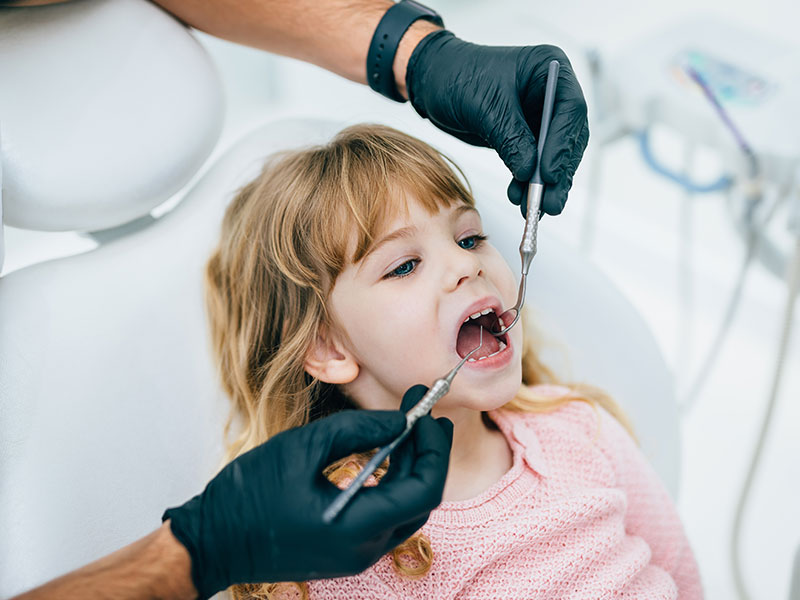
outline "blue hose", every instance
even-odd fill
[[[639,132],[637,136],[639,140],[641,153],[645,162],[652,170],[682,187],[689,192],[699,194],[723,191],[731,187],[734,181],[733,177],[729,175],[722,175],[718,180],[705,184],[700,184],[693,181],[685,175],[678,173],[672,171],[660,163],[655,157],[650,147],[649,136],[649,130],[646,129]]]

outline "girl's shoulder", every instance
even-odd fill
[[[593,402],[579,399],[579,395],[566,386],[532,386],[526,389],[521,402],[512,403],[499,410],[493,417],[509,440],[518,442],[524,449],[524,457],[533,470],[554,481],[558,480],[574,484],[590,482],[599,485],[608,486],[614,483],[614,474],[606,456],[598,444],[598,434],[606,428],[602,408]]]
[[[511,403],[500,409],[501,417],[511,424],[518,423],[523,424],[541,433],[547,432],[566,437],[582,437],[594,445],[606,448],[627,449],[638,448],[636,439],[622,422],[597,401],[572,390],[568,386],[551,384],[541,384],[525,387],[524,401]]]

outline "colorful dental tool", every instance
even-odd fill
[[[536,253],[537,245],[538,226],[544,185],[541,178],[540,170],[541,158],[553,111],[555,94],[560,64],[557,60],[552,60],[549,64],[539,136],[537,140],[537,162],[533,176],[529,183],[527,193],[527,202],[526,221],[522,241],[519,248],[522,265],[522,271],[516,305],[508,311],[516,311],[513,321],[498,331],[492,331],[492,335],[499,336],[504,335],[516,324],[519,319],[524,301],[527,275],[532,261]]]
[[[380,465],[410,433],[417,420],[427,414],[440,399],[448,393],[451,384],[455,376],[460,369],[473,354],[482,347],[483,326],[480,330],[479,345],[473,349],[448,373],[444,377],[437,379],[419,402],[406,413],[406,425],[404,431],[388,445],[378,450],[348,487],[343,489],[323,514],[322,518],[324,523],[331,523]]]

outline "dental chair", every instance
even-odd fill
[[[23,94],[0,93],[0,137],[6,222],[33,229],[93,231],[99,247],[89,252],[23,268],[0,278],[0,598],[13,595],[90,562],[156,529],[164,508],[181,503],[200,491],[222,462],[222,428],[228,409],[210,354],[202,293],[203,266],[216,242],[223,211],[237,189],[258,172],[264,157],[276,150],[322,142],[346,124],[316,119],[282,120],[261,125],[208,164],[174,209],[155,220],[148,213],[186,184],[211,153],[219,133],[223,110],[213,66],[185,29],[150,3],[137,0],[91,1],[31,11],[28,15],[0,9],[0,31],[16,31],[0,43],[0,83],[36,79],[37,90],[58,85],[63,73],[38,71],[47,52],[31,52],[31,45],[52,50],[54,23],[61,22],[59,53],[100,30],[93,19],[103,20],[104,61],[140,64],[138,81],[88,77],[62,92],[57,106],[42,119],[42,106]],[[545,220],[540,230],[539,253],[533,263],[527,297],[545,331],[568,349],[569,363],[552,356],[557,371],[569,380],[595,383],[615,396],[631,418],[643,449],[675,497],[679,473],[678,419],[671,378],[653,337],[636,311],[603,275],[574,250],[551,235]],[[515,271],[519,263],[518,246],[523,224],[518,211],[505,200],[505,181],[477,177],[467,169],[487,231]],[[74,136],[79,125],[62,119],[102,93],[115,105],[97,102],[96,111],[79,113],[90,135]],[[169,42],[184,70],[146,52],[152,36]],[[173,95],[164,112],[146,99],[174,94],[193,101],[188,118]],[[461,145],[447,152],[462,166],[474,161],[476,149]],[[123,120],[124,136],[108,136],[115,119]],[[6,60],[11,56],[27,65],[26,76],[20,80],[21,64]],[[49,134],[47,148],[40,144],[44,132]],[[144,77],[150,65],[158,72]],[[133,34],[145,40],[131,44]],[[181,76],[178,86],[169,73]],[[126,157],[113,156],[122,147]]]

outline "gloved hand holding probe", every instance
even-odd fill
[[[378,487],[363,490],[333,524],[323,524],[322,513],[340,491],[322,475],[323,468],[337,459],[387,443],[401,433],[406,423],[403,413],[397,411],[346,411],[283,433],[232,461],[209,483],[205,490],[182,506],[168,510],[163,517],[170,520],[171,531],[188,550],[192,560],[192,580],[202,599],[235,583],[293,580],[352,575],[365,569],[420,528],[441,500],[447,470],[453,426],[449,420],[424,417],[418,421],[409,439],[393,454],[389,473]],[[404,395],[404,406],[416,404],[428,388],[416,385]]]
[[[535,132],[539,132],[549,62],[556,59],[560,65],[554,109],[546,148],[541,157],[541,175],[545,188],[542,203],[543,212],[555,216],[563,210],[574,175],[586,147],[589,135],[586,103],[568,58],[559,48],[547,45],[528,47],[489,47],[462,41],[445,29],[427,35],[416,47],[407,65],[406,86],[411,103],[420,115],[429,119],[439,128],[470,144],[493,147],[514,176],[508,190],[509,201],[521,206],[522,214],[526,215],[525,199],[527,183],[532,177],[537,158]]]

